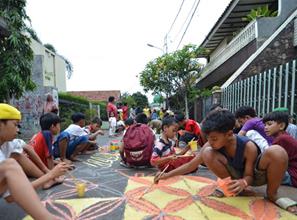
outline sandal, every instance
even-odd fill
[[[282,197],[282,198],[277,199],[274,203],[280,207],[281,208],[287,211],[288,211],[293,214],[297,215],[297,207],[294,209],[296,210],[289,210],[290,207],[296,206],[297,206],[297,202],[291,199],[286,197]]]

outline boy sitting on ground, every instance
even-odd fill
[[[167,167],[166,171],[164,172],[168,172],[175,169],[180,166],[190,161],[195,157],[193,156],[186,156],[178,157],[185,154],[189,149],[189,147],[184,148],[179,154],[175,153],[174,145],[172,141],[176,136],[177,132],[177,129],[178,125],[173,117],[168,116],[163,119],[161,128],[162,130],[161,138],[155,142],[151,159],[151,162],[152,166],[156,166],[159,170],[163,170]]]
[[[273,140],[271,137],[267,136],[264,130],[264,124],[262,120],[262,119],[257,117],[255,109],[251,107],[247,106],[243,106],[239,108],[238,108],[235,113],[235,117],[239,123],[242,127],[238,134],[242,136],[246,136],[255,142],[260,148],[262,152],[269,146],[271,145]],[[262,139],[264,138],[265,140]]]
[[[54,135],[57,135],[60,131],[60,117],[53,113],[46,113],[40,117],[40,121],[41,131],[34,135],[30,141],[29,143],[32,147],[43,163],[48,169],[52,169],[55,166],[53,158],[53,141]]]
[[[64,163],[60,164],[50,171],[46,172],[41,171],[30,159],[23,154],[23,145],[25,145],[24,141],[19,139],[15,139],[19,130],[18,128],[18,124],[21,118],[21,114],[18,110],[11,106],[6,104],[0,104],[0,157],[3,160],[9,158],[9,157],[15,159],[20,165],[28,176],[38,178],[32,182],[33,188],[38,188],[42,185],[45,190],[57,183],[56,178],[64,174],[69,167]],[[10,195],[6,195],[3,197],[7,197]]]
[[[84,130],[88,136],[89,141],[89,145],[88,149],[93,150],[99,149],[98,148],[97,144],[96,139],[98,135],[104,135],[104,133],[101,129],[102,124],[102,120],[98,117],[94,117],[91,122],[92,123],[84,127]]]
[[[61,132],[56,141],[54,145],[55,147],[55,157],[61,156],[60,157],[62,161],[67,161],[66,158],[70,159],[72,161],[80,161],[77,159],[77,155],[81,152],[85,153],[86,152],[89,145],[88,144],[88,136],[84,130],[83,128],[85,125],[85,115],[82,113],[74,113],[71,117],[73,124],[69,125],[63,132]]]
[[[233,130],[235,123],[235,119],[232,113],[227,110],[223,110],[213,112],[207,116],[203,124],[202,130],[208,137],[208,146],[205,146],[202,152],[202,159],[205,165],[217,176],[222,179],[229,177],[233,179],[228,185],[228,190],[231,194],[238,195],[242,192],[244,192],[247,186],[258,186],[267,184],[266,194],[268,199],[278,205],[282,208],[296,214],[297,212],[296,202],[288,198],[279,198],[277,192],[287,169],[288,161],[288,157],[286,152],[280,145],[273,145],[268,148],[261,154],[260,148],[253,142],[243,136],[237,136],[233,134]]]
[[[288,155],[288,168],[284,178],[282,184],[297,187],[297,140],[287,133],[286,130],[287,127],[289,122],[289,115],[285,112],[277,111],[267,114],[263,119],[264,124],[265,122],[265,131],[268,136],[270,136],[274,137],[273,145],[274,144],[275,144],[279,145],[284,148]]]
[[[179,142],[178,146],[181,147],[186,147],[191,140],[198,140],[199,144],[202,146],[206,140],[205,141],[203,137],[201,134],[201,130],[199,124],[195,121],[191,119],[186,119],[184,114],[183,113],[179,113],[175,115],[175,119],[181,129],[178,132],[180,136],[179,138]]]

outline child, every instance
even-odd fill
[[[98,135],[104,135],[104,132],[100,129],[102,125],[102,120],[98,117],[94,117],[90,125],[84,127],[84,130],[88,136],[89,141],[89,145],[88,149],[96,150],[98,148],[97,144],[96,139]]]
[[[55,145],[55,157],[60,156],[60,157],[62,161],[66,161],[66,158],[68,158],[72,161],[79,161],[77,158],[78,153],[87,151],[88,145],[88,136],[84,130],[83,128],[85,125],[85,115],[82,113],[74,113],[71,117],[73,124],[69,125],[68,128],[61,132],[56,141],[54,145]]]
[[[283,184],[292,186],[297,187],[297,140],[287,133],[286,130],[287,127],[289,122],[289,115],[285,112],[277,111],[267,114],[263,119],[264,124],[265,122],[265,131],[268,136],[270,136],[274,137],[273,145],[274,144],[275,144],[279,145],[284,148],[288,155],[288,168],[284,179],[283,180]]]
[[[109,115],[109,137],[113,137],[111,136],[115,135],[116,128],[117,122],[116,123],[116,118],[113,112],[110,112]]]
[[[46,113],[40,117],[40,121],[41,131],[32,137],[32,138],[29,143],[37,154],[45,166],[49,169],[53,169],[54,165],[53,154],[53,137],[59,133],[60,133],[60,123],[61,121],[59,117],[54,113]]]
[[[151,159],[151,164],[161,170],[164,170],[168,165],[168,167],[165,172],[168,172],[175,169],[180,166],[190,161],[195,157],[193,156],[188,156],[178,157],[178,155],[182,155],[186,153],[189,149],[189,146],[184,149],[178,154],[175,153],[175,150],[173,144],[171,140],[175,138],[177,133],[177,126],[178,126],[173,117],[167,117],[163,119],[162,124],[162,134],[160,139],[155,142]]]
[[[287,127],[286,132],[296,139],[297,139],[297,125],[293,124],[293,117],[290,115],[289,115],[289,111],[288,108],[281,107],[279,108],[273,109],[273,112],[278,111],[287,113],[289,116],[289,122],[288,126]]]
[[[183,113],[179,113],[175,115],[175,118],[178,123],[178,124],[182,129],[178,132],[180,136],[179,139],[179,147],[183,147],[187,146],[188,142],[189,142],[194,139],[194,140],[198,140],[200,145],[202,146],[206,141],[201,134],[201,130],[199,124],[195,121],[191,119],[186,119],[184,114]]]
[[[41,220],[45,219],[49,220],[51,219],[55,219],[53,215],[51,215],[43,205],[38,197],[38,196],[21,168],[14,159],[4,159],[0,157],[0,194],[1,196],[4,192],[8,189],[15,202],[25,210],[25,212],[29,214],[34,219]],[[20,120],[15,117],[11,117],[18,120]]]
[[[235,113],[235,118],[237,119],[239,123],[242,127],[238,134],[239,135],[243,136],[247,136],[248,137],[252,140],[256,142],[261,149],[265,149],[268,147],[263,145],[255,139],[253,139],[253,134],[257,132],[258,133],[265,139],[267,140],[269,146],[270,145],[272,144],[272,138],[267,136],[265,133],[264,128],[264,124],[261,118],[256,117],[256,110],[251,107],[247,106],[243,106],[239,108],[238,108]],[[247,135],[247,131],[249,133],[248,136]],[[248,131],[252,131],[253,132],[250,132]],[[258,136],[257,133],[256,136]],[[264,143],[266,142],[261,142]]]
[[[15,147],[15,143],[12,141],[16,138],[18,131],[18,124],[21,119],[21,115],[19,111],[15,108],[7,104],[1,103],[0,106],[0,174],[0,195],[7,198],[8,201],[15,201],[27,211],[33,218],[40,219],[54,219],[52,215],[42,206],[32,186],[36,188],[52,179],[65,173],[68,168],[61,165],[52,171],[44,175],[40,178],[32,182],[32,185],[31,185],[18,164],[14,160],[6,158],[10,157]],[[6,191],[8,188],[9,192]]]
[[[284,209],[293,213],[297,212],[296,202],[288,198],[280,198],[277,196],[277,192],[287,168],[288,160],[287,154],[283,148],[277,145],[272,145],[262,153],[257,145],[244,136],[237,136],[233,134],[233,130],[235,123],[235,118],[232,113],[227,110],[222,110],[218,111],[214,111],[207,116],[203,124],[202,130],[208,137],[208,145],[201,151],[203,163],[217,176],[222,179],[229,177],[233,179],[228,185],[228,191],[233,194],[237,195],[246,189],[248,185],[257,186],[267,184],[267,198]]]
[[[56,184],[61,182],[60,180],[56,180],[56,178],[64,174],[67,171],[63,171],[67,168],[66,164],[62,164],[58,166],[54,169],[50,171],[42,162],[36,153],[30,147],[26,145],[24,141],[16,138],[18,127],[14,133],[8,133],[13,131],[3,129],[8,125],[13,126],[13,125],[18,126],[19,120],[21,119],[8,120],[10,116],[1,115],[1,119],[0,123],[2,124],[3,131],[2,129],[0,133],[0,138],[4,139],[7,141],[2,141],[0,149],[3,159],[12,158],[16,160],[23,169],[27,176],[38,178],[32,182],[33,188],[38,188],[42,186],[44,190],[49,188]],[[0,108],[1,108],[8,112],[13,112],[15,108],[9,105],[4,104],[0,104]],[[9,195],[6,195],[7,199],[11,199]],[[26,152],[28,156],[27,156],[22,152]],[[8,116],[8,119],[3,118]]]

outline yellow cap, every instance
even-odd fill
[[[4,103],[0,103],[0,119],[4,119],[21,120],[21,115],[20,111],[19,111],[14,107],[10,105]]]

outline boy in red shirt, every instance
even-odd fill
[[[176,115],[175,116],[175,120],[176,120],[178,124],[182,129],[178,132],[180,136],[179,139],[179,147],[183,147],[187,146],[188,142],[189,142],[194,139],[194,140],[198,140],[198,141],[201,147],[206,142],[201,134],[201,129],[198,123],[195,121],[191,119],[186,119],[184,114],[180,113]]]
[[[54,168],[53,151],[53,136],[58,134],[60,131],[60,117],[53,113],[46,113],[40,117],[40,121],[41,131],[32,137],[32,138],[29,144],[34,148],[34,150],[44,164],[50,169]]]
[[[274,137],[273,144],[275,145],[279,145],[285,149],[288,155],[288,168],[282,183],[284,185],[288,185],[292,186],[297,187],[297,140],[287,133],[286,130],[287,127],[289,122],[289,117],[288,113],[284,112],[272,112],[268,114],[263,118],[263,122],[265,123],[265,131],[268,136],[270,136]]]

